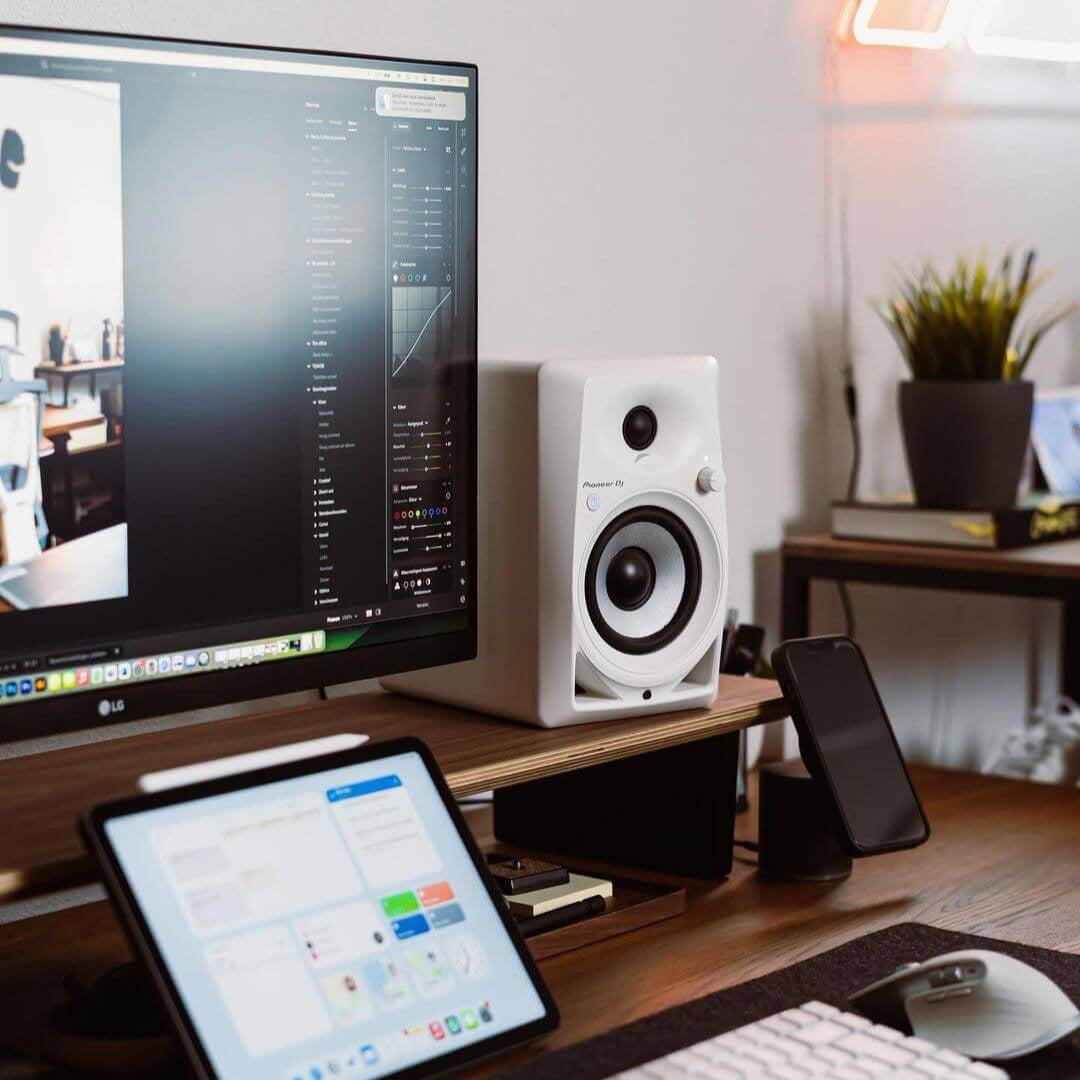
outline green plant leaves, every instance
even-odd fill
[[[902,274],[892,298],[871,303],[895,339],[914,379],[959,381],[1020,379],[1034,351],[1047,332],[1078,309],[1076,304],[1064,304],[1046,313],[1016,334],[1017,320],[1031,294],[1044,282],[1044,277],[1035,275],[1036,252],[1029,248],[1014,279],[1012,252],[1006,252],[996,270],[991,268],[984,253],[972,261],[960,255],[949,272],[943,275],[928,262],[915,273]]]

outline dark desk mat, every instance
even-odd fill
[[[966,948],[995,950],[1010,955],[1043,972],[1080,1005],[1080,956],[933,928],[908,922],[875,932],[776,972],[634,1022],[597,1037],[545,1055],[528,1064],[501,1074],[499,1080],[598,1080],[813,999],[847,1008],[847,995],[896,969],[900,964]],[[1080,1032],[1068,1041],[1004,1066],[1014,1080],[1080,1079]]]

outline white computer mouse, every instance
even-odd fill
[[[970,1057],[1000,1061],[1025,1056],[1080,1030],[1080,1010],[1051,979],[1020,961],[1000,953],[983,950],[969,950],[945,954],[920,963],[905,965],[889,976],[874,983],[852,996],[849,1002],[869,1018]]]

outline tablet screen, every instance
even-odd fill
[[[234,1080],[325,1080],[385,1076],[494,1038],[545,1017],[543,1004],[420,754],[409,752],[107,819],[103,829],[216,1075]]]

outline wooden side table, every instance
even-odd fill
[[[89,376],[91,397],[96,397],[98,378],[105,373],[121,370],[126,362],[122,359],[111,359],[55,364],[41,364],[35,368],[35,377],[45,379],[50,382],[55,378],[60,379],[63,397],[63,406],[65,410],[69,405],[71,382],[78,376]]]
[[[838,539],[827,535],[788,538],[782,549],[782,638],[801,637],[810,633],[810,582],[815,579],[1059,600],[1062,606],[1062,692],[1080,701],[1080,541],[1067,541],[1014,550],[998,551]]]

